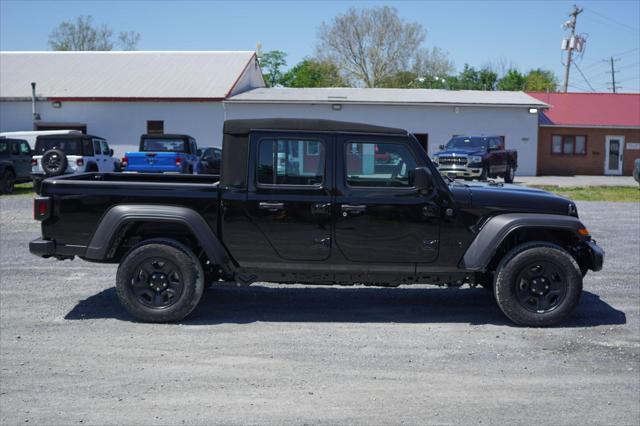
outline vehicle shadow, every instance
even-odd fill
[[[491,294],[483,289],[395,288],[303,287],[269,287],[257,285],[249,287],[220,286],[206,291],[199,306],[182,324],[192,325],[208,325],[228,323],[244,324],[258,321],[279,322],[423,323],[455,323],[513,325],[501,312]],[[614,308],[592,293],[584,292],[576,312],[560,327],[586,327],[627,323],[625,313]],[[80,301],[64,318],[68,320],[78,320],[112,318],[127,321],[135,321],[119,304],[114,287]]]

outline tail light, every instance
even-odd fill
[[[121,160],[121,167],[125,168],[126,167],[128,166],[128,157],[123,157]]]
[[[84,159],[80,158],[76,160],[77,167],[78,166],[83,166],[84,164]]]
[[[180,167],[182,164],[182,158],[180,157],[176,157],[175,159],[175,163],[176,167]]]
[[[32,158],[31,161],[31,165],[33,166],[37,166],[38,164],[38,160],[34,158]]]
[[[39,221],[43,221],[49,218],[51,214],[51,197],[35,197],[34,200],[34,219]]]

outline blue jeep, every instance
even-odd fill
[[[121,163],[122,171],[127,172],[162,173],[176,173],[191,174],[198,173],[200,168],[199,151],[195,139],[189,135],[169,134],[161,134],[157,135],[147,134],[143,134],[140,140],[139,152],[127,152]]]

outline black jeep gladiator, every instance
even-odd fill
[[[588,270],[600,271],[604,255],[580,220],[573,202],[540,190],[491,184],[465,184],[443,179],[413,135],[400,129],[325,120],[264,119],[227,121],[224,125],[223,156],[220,182],[217,176],[98,173],[90,173],[45,179],[41,196],[34,200],[34,217],[42,222],[42,237],[29,243],[33,255],[66,259],[78,256],[86,261],[119,263],[115,284],[119,299],[130,313],[142,321],[177,321],[187,316],[198,304],[206,286],[223,279],[246,285],[256,282],[326,284],[363,284],[385,286],[420,283],[446,286],[481,285],[493,291],[500,309],[517,324],[532,326],[556,325],[574,311],[582,291],[582,279]]]

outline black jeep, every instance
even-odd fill
[[[443,179],[413,135],[404,130],[360,124],[319,120],[268,119],[227,121],[224,126],[222,176],[141,174],[91,173],[47,179],[43,183],[41,197],[35,199],[34,216],[42,222],[42,237],[29,243],[32,254],[63,259],[78,257],[88,261],[118,263],[116,286],[118,297],[131,314],[144,321],[174,321],[183,319],[198,305],[206,285],[228,279],[245,285],[262,281],[284,283],[397,285],[421,283],[452,287],[480,285],[492,290],[502,311],[517,324],[536,326],[556,324],[574,312],[582,291],[582,279],[588,270],[600,271],[604,255],[580,220],[574,202],[540,190],[485,184],[469,185]]]

